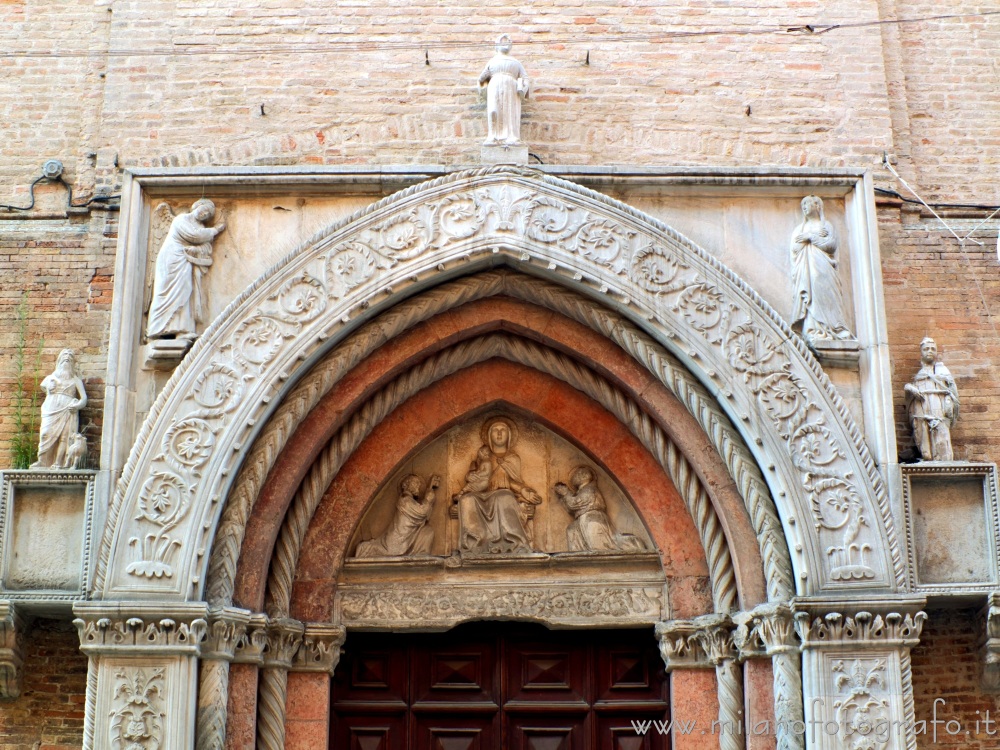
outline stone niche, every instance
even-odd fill
[[[995,589],[998,581],[998,533],[996,464],[978,464],[959,462],[927,462],[901,466],[903,483],[911,587],[922,593],[974,593]]]
[[[649,534],[626,493],[608,473],[574,445],[536,421],[505,411],[493,411],[463,420],[413,453],[376,491],[353,536],[337,588],[337,616],[341,623],[360,629],[446,629],[468,619],[518,619],[542,622],[554,627],[650,625],[667,615],[666,583],[659,556]],[[426,496],[433,476],[440,478],[432,500]]]
[[[58,472],[32,471],[7,471],[0,474],[2,496],[0,500],[0,544],[2,563],[0,583],[5,598],[43,599],[71,599],[80,597],[86,590],[86,578],[89,562],[91,515],[94,486],[94,473],[80,471]]]

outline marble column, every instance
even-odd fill
[[[224,750],[226,734],[230,666],[238,646],[246,637],[251,615],[250,611],[233,608],[220,608],[209,611],[206,639],[202,645],[199,685],[196,742],[196,750]]]
[[[296,653],[302,641],[305,627],[301,622],[288,618],[281,618],[270,622],[267,629],[267,645],[264,651],[259,687],[257,737],[259,750],[285,750],[285,713],[287,693],[287,677]]]

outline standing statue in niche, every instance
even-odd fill
[[[935,341],[929,337],[923,339],[920,346],[921,358],[921,367],[912,381],[904,386],[906,405],[916,444],[922,460],[927,461],[953,461],[953,455],[950,432],[959,415],[959,397],[954,379],[947,367],[937,360],[937,349]]]
[[[206,226],[216,215],[213,201],[203,198],[194,203],[190,212],[181,214],[173,219],[156,259],[152,298],[148,316],[147,335],[149,339],[174,338],[192,340],[197,337],[196,325],[202,318],[204,303],[202,288],[202,278],[212,264],[212,242],[226,227],[224,221],[213,227]]]
[[[436,475],[431,476],[425,493],[423,480],[415,474],[409,474],[401,480],[395,514],[388,528],[377,538],[359,543],[355,553],[356,558],[389,557],[415,555],[427,555],[431,554],[434,535],[433,529],[428,525],[429,517],[433,509],[436,497],[435,492],[440,483],[440,478]]]
[[[485,422],[481,431],[483,443],[465,478],[465,486],[454,496],[459,522],[459,551],[476,554],[522,554],[533,551],[530,529],[535,507],[543,499],[521,479],[521,458],[512,450],[517,438],[517,428],[511,420],[499,416]]]
[[[496,53],[487,64],[479,78],[479,86],[487,85],[487,102],[488,134],[484,145],[500,145],[511,146],[520,144],[521,100],[530,96],[530,83],[523,65],[510,55],[512,44],[510,36],[504,33],[496,42]]]
[[[40,440],[38,450],[38,460],[29,468],[61,470],[77,468],[86,453],[86,440],[79,430],[79,412],[88,402],[82,379],[75,373],[75,352],[70,349],[63,349],[58,356],[55,370],[41,381],[40,386],[46,395],[41,408]]]
[[[794,231],[791,244],[792,280],[794,295],[792,318],[793,327],[813,349],[821,348],[823,342],[854,342],[855,338],[847,326],[843,305],[841,284],[837,268],[837,238],[831,223],[824,218],[822,198],[811,194],[800,201],[804,220]]]
[[[587,466],[580,466],[573,471],[570,480],[571,487],[562,482],[555,484],[554,492],[575,520],[566,529],[567,545],[570,551],[607,551],[640,552],[645,550],[645,544],[633,534],[615,532],[608,517],[606,501],[598,486],[595,472]]]

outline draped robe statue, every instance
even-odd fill
[[[913,381],[904,386],[907,410],[916,444],[923,461],[953,461],[950,431],[957,420],[959,412],[959,399],[956,384],[948,368],[937,360],[937,348],[934,339],[926,338],[921,342],[921,367]]]
[[[191,212],[181,214],[174,218],[156,260],[152,300],[148,315],[147,334],[148,339],[169,338],[193,339],[197,337],[196,324],[201,320],[203,304],[202,277],[212,262],[212,242],[225,228],[224,222],[212,228],[204,225],[215,216],[215,207],[211,200],[201,199],[193,204]]]
[[[512,554],[532,552],[532,545],[529,522],[533,514],[533,507],[541,502],[541,497],[521,479],[521,458],[511,449],[516,440],[516,429],[511,421],[501,417],[488,421],[483,427],[484,443],[466,478],[466,486],[455,496],[459,521],[459,550],[476,554]]]
[[[496,53],[487,64],[479,78],[479,85],[487,85],[487,101],[488,135],[484,143],[488,145],[520,145],[521,99],[530,96],[530,83],[522,64],[509,55],[512,45],[510,37],[504,33],[499,39],[496,45]]]
[[[64,349],[59,353],[55,370],[43,379],[40,386],[46,395],[42,405],[38,459],[30,469],[74,469],[86,452],[86,440],[79,431],[79,412],[88,402],[82,379],[77,376],[75,370],[75,355],[72,349]]]
[[[791,244],[792,282],[794,292],[792,326],[813,349],[819,341],[855,341],[854,337],[847,325],[843,304],[841,284],[837,269],[837,239],[832,225],[824,218],[822,199],[811,194],[801,201],[803,220],[794,232]]]
[[[423,480],[415,474],[409,474],[401,480],[395,514],[388,528],[377,538],[359,543],[354,556],[361,558],[416,555],[427,555],[431,553],[434,536],[433,529],[427,524],[435,503],[435,491],[439,485],[440,480],[437,475],[431,476],[426,492],[423,491]]]

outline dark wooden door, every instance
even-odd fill
[[[651,730],[642,736],[633,729],[633,722],[666,721],[668,704],[665,674],[651,630],[550,631],[542,627],[513,623],[475,623],[438,635],[350,634],[333,682],[331,746],[336,750],[663,750],[669,739]]]

